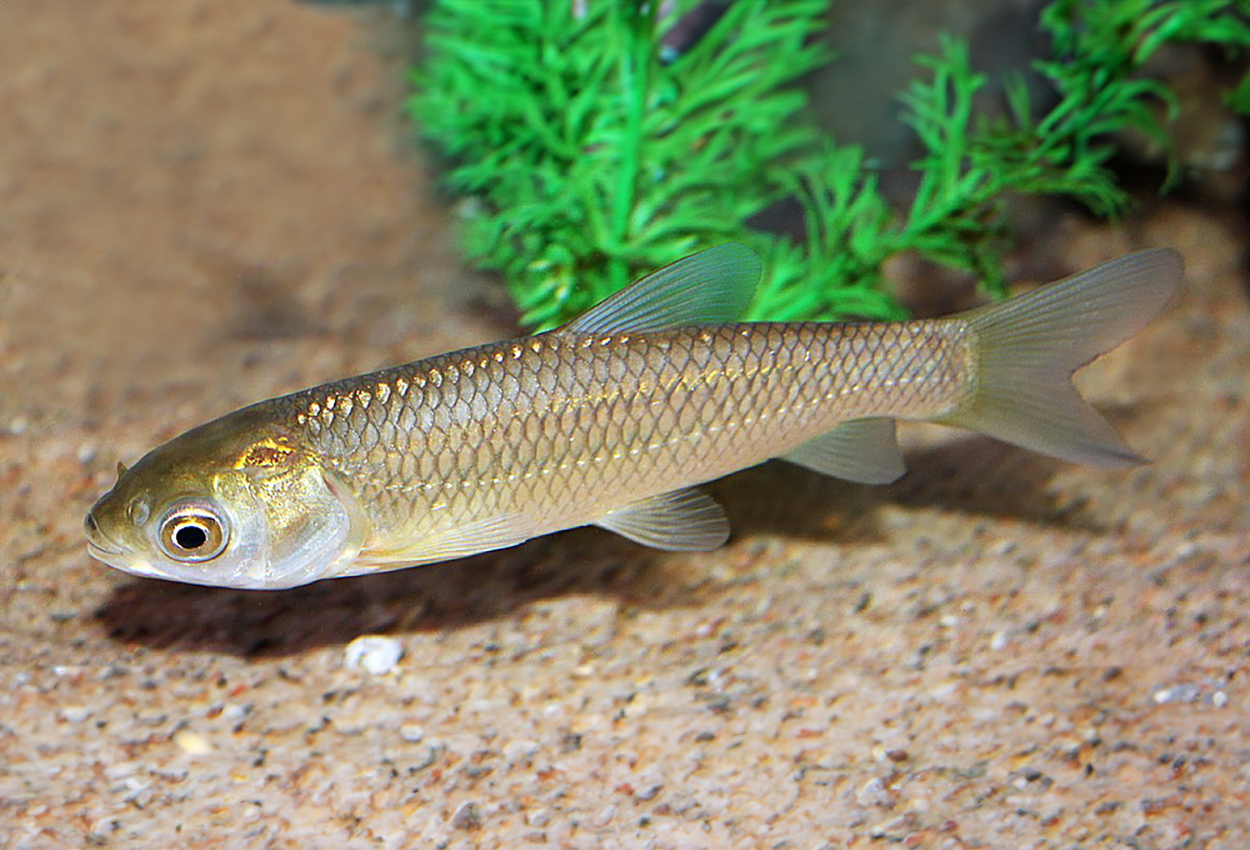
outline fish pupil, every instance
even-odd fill
[[[177,545],[186,550],[194,550],[203,547],[208,541],[208,533],[203,527],[193,524],[188,524],[180,527],[174,532],[174,539]]]

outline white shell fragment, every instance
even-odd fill
[[[214,748],[211,742],[201,734],[189,730],[183,729],[174,734],[173,741],[178,747],[188,754],[195,756],[206,755],[212,752]]]
[[[383,636],[361,636],[349,643],[344,652],[344,666],[348,668],[361,668],[373,675],[383,675],[394,671],[403,654],[402,644],[396,639]]]

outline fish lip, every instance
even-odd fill
[[[87,531],[87,551],[90,556],[110,567],[126,572],[135,573],[139,571],[121,546],[106,536],[99,527],[95,526]]]
[[[164,572],[141,558],[129,557],[124,548],[108,537],[98,524],[89,524],[86,533],[88,554],[98,561],[113,569],[132,575],[160,579],[168,577]]]
[[[123,548],[113,540],[105,535],[103,531],[97,526],[88,530],[85,535],[87,542],[88,549],[93,555],[97,552],[107,555],[118,556],[123,556]]]
[[[89,540],[87,544],[87,551],[91,557],[110,567],[127,572],[134,572],[134,567],[125,556],[124,552],[119,549],[110,549],[100,545],[94,541]]]
[[[101,529],[99,522],[95,518],[95,511],[94,506],[83,519],[83,535],[86,539],[86,548],[91,556],[96,557],[102,561],[109,560],[100,555],[110,555],[116,557],[123,555],[123,551],[118,543]]]
[[[87,544],[88,553],[92,556],[103,561],[110,557],[119,557],[123,554],[120,548],[116,549],[111,549],[101,545],[94,541],[88,539]]]
[[[142,577],[159,578],[166,578],[162,572],[143,561],[137,561],[127,558],[124,552],[119,549],[115,551],[102,547],[95,542],[88,540],[88,553],[94,558],[109,567],[121,572]]]
[[[92,520],[92,515],[88,514],[85,526],[84,536],[86,537],[89,553],[95,556],[102,555],[119,557],[123,555],[123,548],[113,540],[107,536],[97,523]],[[104,557],[99,560],[106,560]]]

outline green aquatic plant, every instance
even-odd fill
[[[1002,293],[1001,251],[1006,247],[1004,201],[1012,194],[1062,195],[1076,200],[1099,216],[1121,214],[1130,199],[1106,164],[1114,154],[1117,135],[1130,128],[1148,135],[1166,150],[1170,145],[1159,112],[1171,119],[1176,109],[1174,94],[1161,82],[1139,74],[1158,47],[1168,42],[1213,42],[1236,48],[1250,45],[1250,14],[1234,0],[1056,0],[1041,10],[1041,26],[1052,38],[1051,58],[1034,64],[1060,95],[1057,104],[1038,116],[1021,79],[1006,81],[1007,115],[992,119],[972,114],[973,99],[989,80],[972,69],[963,43],[944,39],[940,54],[916,60],[933,71],[932,79],[915,81],[902,98],[909,110],[904,114],[927,150],[920,162],[921,184],[899,230],[900,246],[947,265],[976,273],[990,292]]]
[[[739,238],[765,249],[768,239],[748,233],[744,222],[785,196],[789,164],[808,154],[819,136],[801,117],[807,100],[793,82],[825,61],[824,51],[812,41],[826,0],[735,3],[689,51],[667,62],[661,58],[661,38],[679,15],[658,16],[658,5],[621,2],[564,3],[444,1],[435,4],[427,20],[429,59],[417,76],[412,110],[422,131],[440,144],[454,162],[447,185],[475,199],[465,209],[463,229],[466,252],[484,266],[502,270],[528,324],[548,326],[576,314],[640,275],[713,243]]]
[[[994,120],[976,114],[972,102],[989,81],[971,67],[966,44],[945,38],[937,54],[917,59],[927,73],[904,93],[905,117],[924,145],[918,191],[907,210],[891,210],[861,149],[824,139],[807,117],[807,98],[796,81],[830,58],[818,41],[828,0],[778,0],[719,4],[719,18],[695,38],[679,27],[713,4],[680,0],[663,16],[657,3],[435,0],[426,20],[428,56],[415,75],[410,109],[422,133],[437,144],[451,162],[445,183],[468,199],[461,205],[465,251],[480,266],[501,271],[527,325],[547,328],[566,320],[646,272],[719,241],[742,240],[764,255],[766,273],[748,318],[898,318],[903,312],[883,287],[882,266],[889,257],[907,251],[978,276],[990,292],[1000,292],[1008,229],[1004,203],[1012,193],[1064,195],[1105,216],[1122,211],[1128,199],[1108,168],[1114,134],[1130,127],[1164,140],[1160,116],[1175,105],[1165,85],[1139,75],[1144,62],[1167,41],[1214,42],[1235,50],[1250,43],[1250,19],[1237,0],[1054,0],[1040,18],[1054,43],[1053,58],[1037,65],[1059,94],[1057,105],[1038,116],[1022,82],[1007,83],[1008,113]],[[751,220],[784,199],[797,199],[805,214],[806,239],[796,240],[751,229]],[[1244,84],[1230,102],[1246,101]]]

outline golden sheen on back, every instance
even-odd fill
[[[943,319],[895,323],[732,323],[750,301],[762,269],[750,249],[731,243],[694,255],[642,279],[558,331],[453,352],[263,401],[203,425],[153,450],[120,476],[84,520],[90,554],[113,567],[140,575],[225,587],[271,589],[440,561],[514,545],[538,535],[592,523],[646,545],[669,550],[714,549],[730,532],[721,506],[692,486],[777,456],[841,479],[884,484],[905,471],[894,436],[896,419],[927,420],[966,427],[1061,459],[1112,466],[1141,461],[1071,386],[1073,372],[1139,330],[1172,299],[1183,275],[1180,257],[1166,249],[1139,252],[1019,297]]]

